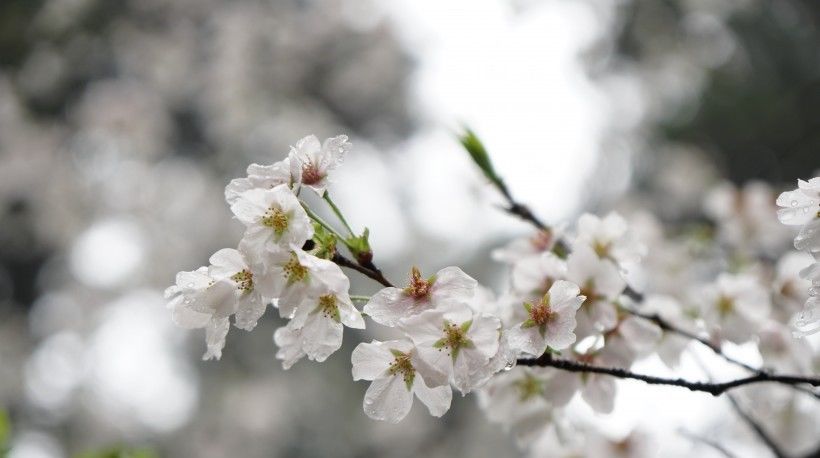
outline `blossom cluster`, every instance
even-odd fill
[[[362,329],[365,324],[359,311],[355,309],[349,295],[349,280],[335,263],[318,257],[302,248],[314,235],[314,226],[297,196],[304,187],[324,195],[332,172],[341,162],[350,145],[346,136],[339,136],[320,143],[316,137],[310,136],[299,141],[291,150],[287,158],[275,164],[266,166],[253,164],[247,168],[248,177],[233,180],[225,189],[225,197],[234,215],[245,227],[245,234],[236,249],[228,248],[217,251],[209,260],[210,265],[176,275],[176,284],[167,289],[166,294],[175,324],[187,328],[205,328],[207,345],[204,359],[220,358],[233,315],[236,328],[253,330],[269,304],[279,309],[279,315],[290,320],[288,324],[275,332],[275,339],[280,348],[278,355],[287,367],[306,356],[312,360],[323,361],[341,347],[343,326]]]
[[[797,190],[783,192],[777,199],[777,205],[782,207],[778,212],[778,217],[783,224],[802,227],[794,240],[794,245],[796,249],[804,251],[812,255],[816,262],[801,271],[800,276],[804,279],[809,281],[813,284],[808,290],[810,295],[802,310],[793,322],[796,335],[809,335],[820,331],[820,176],[807,181],[799,180]]]
[[[343,328],[365,329],[364,317],[392,331],[396,338],[359,343],[351,354],[353,380],[371,381],[363,400],[363,411],[373,419],[396,423],[406,417],[417,397],[436,418],[450,410],[453,387],[464,395],[475,391],[488,419],[511,430],[524,445],[546,432],[576,395],[596,413],[613,412],[617,388],[615,379],[605,372],[564,371],[549,364],[516,365],[520,361],[535,362],[560,357],[563,363],[627,370],[638,360],[654,354],[673,369],[693,337],[718,352],[724,343],[756,343],[766,365],[801,373],[812,372],[803,341],[792,339],[784,322],[804,299],[797,284],[811,282],[803,310],[793,324],[802,336],[820,330],[820,262],[820,178],[800,182],[799,190],[783,193],[776,201],[781,222],[803,226],[794,246],[815,256],[810,267],[797,251],[781,258],[772,271],[759,261],[780,251],[785,232],[776,224],[774,195],[768,186],[754,183],[741,190],[725,184],[708,194],[704,207],[713,224],[708,244],[698,236],[665,234],[659,222],[649,215],[635,215],[630,222],[615,211],[603,217],[583,213],[572,227],[541,228],[534,236],[517,239],[492,253],[493,258],[509,267],[508,287],[497,296],[458,267],[449,266],[429,276],[412,266],[407,282],[399,288],[380,276],[384,288],[367,297],[361,313],[352,303],[349,280],[341,269],[337,243],[346,246],[356,260],[342,264],[366,273],[379,272],[372,263],[367,230],[356,236],[328,194],[331,176],[351,146],[344,135],[321,142],[312,135],[297,142],[285,159],[272,165],[250,165],[246,177],[230,181],[224,195],[236,219],[246,227],[237,249],[222,249],[211,256],[209,265],[180,274],[166,293],[174,322],[186,328],[206,328],[207,358],[220,358],[232,315],[235,327],[251,331],[270,303],[288,323],[273,334],[285,370],[304,357],[321,363],[341,347]],[[309,209],[299,196],[306,188],[325,199],[350,235],[343,236]],[[475,161],[494,174],[480,150]],[[729,267],[715,259],[736,259]],[[504,186],[500,178],[490,176],[497,185]]]

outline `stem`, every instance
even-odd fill
[[[707,347],[714,353],[726,361],[743,368],[758,375],[770,375],[770,373],[764,369],[755,367],[729,356],[725,354],[719,346],[707,340],[688,331],[678,328],[662,318],[657,314],[649,314],[637,311],[626,307],[622,307],[626,312],[634,316],[653,322],[663,330],[670,332],[695,341]],[[820,394],[809,388],[798,386],[793,386],[794,389],[810,395],[820,400]]]
[[[349,268],[356,271],[381,284],[386,287],[393,287],[394,285],[386,279],[380,270],[363,266],[336,252],[331,260],[340,266]]]
[[[725,382],[714,383],[689,381],[679,378],[675,379],[659,377],[635,373],[625,369],[617,368],[596,366],[567,359],[553,358],[551,354],[547,353],[536,359],[518,359],[517,364],[525,366],[551,367],[571,372],[604,374],[618,378],[639,380],[649,384],[676,386],[686,388],[692,391],[705,392],[717,396],[731,389],[755,383],[778,383],[786,385],[808,384],[814,386],[820,386],[820,378],[762,373]]]
[[[345,227],[350,235],[351,236],[356,235],[344,217],[342,213],[332,200],[330,196],[328,191],[324,191],[323,198],[328,204],[339,219]]]
[[[331,226],[327,223],[320,217],[311,210],[305,202],[300,201],[303,208],[311,219],[316,222],[330,232],[340,240],[343,242],[345,241],[345,237],[340,234]]]
[[[354,301],[369,301],[371,297],[372,296],[358,295],[349,295],[350,299]]]

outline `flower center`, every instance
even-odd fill
[[[471,325],[472,320],[466,322],[460,325],[445,320],[443,328],[444,336],[432,345],[440,351],[446,349],[448,354],[452,356],[453,360],[457,359],[458,354],[462,348],[473,348],[473,342],[467,338],[467,333]]]
[[[289,216],[283,211],[277,208],[271,207],[265,213],[261,220],[262,224],[267,227],[272,228],[277,235],[281,236],[288,227],[289,223]]]
[[[546,325],[551,319],[554,315],[549,304],[542,302],[534,306],[530,310],[530,318],[535,324],[539,326]]]
[[[332,319],[337,322],[340,322],[340,318],[339,309],[337,304],[337,300],[336,296],[331,294],[327,294],[319,297],[317,309],[316,308],[315,312],[321,312],[324,317]]]
[[[242,291],[246,293],[253,291],[254,287],[253,275],[248,269],[244,269],[241,271],[236,273],[230,277],[233,281],[237,283],[237,288]]]
[[[390,365],[387,372],[392,376],[397,375],[401,375],[407,387],[408,391],[410,391],[412,387],[415,374],[415,369],[412,364],[410,357],[410,353],[404,353],[397,350],[391,350],[391,352],[394,356],[394,360]]]
[[[721,316],[725,316],[731,313],[734,309],[734,301],[730,298],[725,296],[721,296],[718,300],[716,306]]]
[[[596,254],[601,258],[605,258],[609,257],[612,245],[611,242],[606,242],[606,243],[596,240],[593,245],[593,248]]]
[[[302,166],[302,183],[306,185],[314,185],[320,182],[325,176],[319,169],[319,167],[312,161],[307,163]]]
[[[410,284],[405,289],[405,293],[415,299],[416,301],[420,301],[428,299],[432,285],[434,281],[434,278],[428,279],[427,280],[423,279],[420,270],[414,266],[411,270],[411,275]]]
[[[307,280],[309,272],[307,268],[299,263],[298,257],[293,251],[289,260],[283,267],[284,274],[287,279],[287,283],[290,284]]]
[[[543,395],[544,385],[542,381],[531,375],[527,374],[524,378],[515,382],[515,385],[519,393],[519,400],[523,402],[535,397]]]
[[[591,304],[596,300],[600,298],[596,292],[595,285],[593,280],[588,280],[580,289],[579,294],[587,298],[582,305],[586,305]]]

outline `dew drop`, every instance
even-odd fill
[[[797,207],[798,203],[796,200],[792,200],[791,202],[791,206],[793,207]]]
[[[188,283],[187,286],[186,284],[187,288],[192,288],[194,287],[194,283],[192,282]]]
[[[504,365],[503,371],[508,372],[513,369],[516,365],[516,360],[509,360],[505,366]]]

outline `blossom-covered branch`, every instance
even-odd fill
[[[550,367],[566,371],[573,372],[603,374],[618,378],[639,380],[651,385],[665,385],[682,387],[692,391],[704,392],[717,396],[731,389],[755,383],[777,383],[787,385],[796,385],[805,384],[816,387],[820,385],[820,377],[812,377],[772,374],[762,373],[725,382],[702,382],[690,381],[679,378],[668,378],[639,374],[622,368],[597,366],[580,361],[553,357],[549,352],[536,359],[528,358],[518,358],[517,364],[524,366]]]

